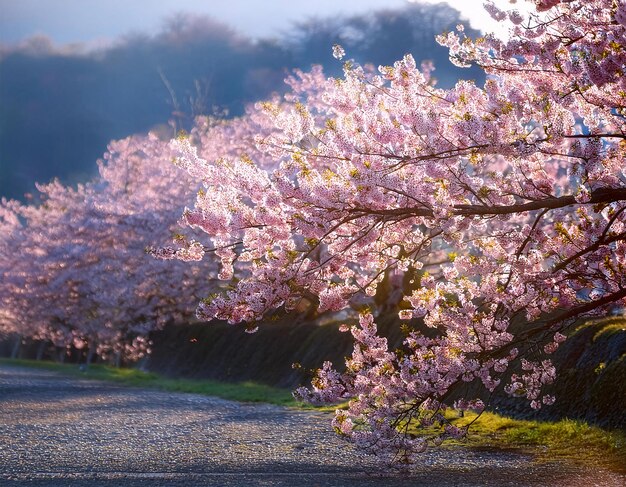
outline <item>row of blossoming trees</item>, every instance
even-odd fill
[[[32,328],[52,339],[70,334],[105,346],[140,323],[156,323],[182,311],[202,293],[197,317],[247,323],[249,330],[275,309],[295,309],[305,301],[322,312],[352,307],[361,310],[360,324],[350,327],[356,345],[343,373],[326,363],[309,388],[296,393],[310,401],[350,400],[348,409],[338,411],[333,426],[366,448],[409,455],[464,431],[446,422],[443,411],[452,404],[461,409],[484,407],[477,386],[489,393],[499,387],[528,400],[536,409],[555,400],[541,391],[556,378],[550,357],[577,318],[602,314],[626,300],[626,180],[624,154],[626,134],[626,4],[621,0],[536,0],[538,13],[527,18],[486,6],[495,19],[510,22],[513,30],[508,42],[489,36],[475,40],[465,39],[462,29],[439,37],[457,65],[479,64],[489,76],[483,88],[464,80],[448,91],[436,88],[429,64],[418,69],[411,55],[378,71],[346,61],[344,79],[326,79],[319,68],[287,79],[291,90],[285,97],[259,104],[238,120],[217,124],[200,119],[191,133],[167,145],[154,138],[132,138],[113,146],[99,182],[72,190],[54,184],[42,188],[46,201],[39,206],[3,205],[2,266],[11,278],[3,280],[4,322]],[[422,319],[423,326],[409,333],[401,350],[390,350],[376,329],[374,298],[382,281],[403,294],[399,319]],[[175,247],[152,250],[167,263],[139,259],[134,250],[161,241],[176,220],[172,212],[184,204],[194,184],[202,185],[193,206],[181,213],[189,232]],[[215,263],[222,291],[210,280],[210,269],[175,260]],[[135,172],[129,169],[137,151],[148,164]],[[408,425],[427,428],[428,436],[409,434]],[[171,155],[189,176],[172,173]],[[340,46],[334,47],[336,58],[345,55]]]
[[[99,178],[73,189],[56,182],[40,186],[36,204],[24,205],[14,201],[3,201],[0,207],[0,251],[2,314],[0,318],[0,332],[54,344],[62,357],[73,347],[88,350],[88,361],[94,356],[136,359],[148,350],[147,333],[169,321],[189,320],[198,301],[212,289],[214,273],[208,262],[192,266],[181,263],[167,265],[146,255],[145,248],[161,236],[168,239],[174,231],[185,201],[193,200],[195,194],[193,182],[173,165],[169,144],[151,135],[132,137],[111,143],[100,167]]]
[[[199,168],[189,174],[176,166],[178,151],[175,143],[151,133],[111,142],[99,166],[99,175],[91,181],[75,188],[55,182],[39,186],[31,204],[2,200],[0,204],[0,268],[3,278],[0,284],[0,336],[16,336],[20,340],[27,338],[56,346],[60,359],[73,349],[85,350],[87,362],[97,355],[103,358],[136,360],[149,352],[148,334],[169,322],[183,323],[193,320],[198,302],[220,290],[218,279],[226,279],[225,270],[219,273],[215,258],[200,262],[198,257],[208,251],[194,239],[194,231],[185,229],[180,220],[185,206],[192,204],[197,193],[204,194],[198,179]],[[254,149],[254,135],[265,130],[257,113],[252,108],[246,117],[230,121],[221,121],[208,117],[198,117],[191,133],[203,156],[212,159],[221,152],[234,153],[261,160],[263,156]],[[179,261],[165,262],[150,255],[173,257],[160,244],[172,239],[186,248],[175,253]],[[218,257],[230,252],[229,246],[214,249]]]

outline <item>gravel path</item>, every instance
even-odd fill
[[[186,486],[362,486],[366,487],[449,486],[625,486],[626,477],[605,471],[579,469],[558,464],[537,465],[527,456],[501,452],[479,452],[462,449],[429,451],[408,475],[400,476],[385,471],[370,457],[362,457],[329,430],[329,415],[307,411],[296,411],[269,405],[242,404],[203,396],[127,388],[101,382],[73,379],[52,372],[1,365],[0,370],[0,486]]]

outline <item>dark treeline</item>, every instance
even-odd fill
[[[340,75],[342,64],[332,58],[331,47],[335,42],[343,45],[349,57],[360,63],[388,64],[411,52],[418,62],[426,59],[434,61],[440,86],[450,86],[457,78],[478,79],[480,71],[456,69],[448,60],[447,50],[436,44],[435,35],[454,28],[459,21],[459,13],[448,6],[410,4],[400,10],[386,10],[358,16],[328,19],[308,19],[293,26],[278,38],[253,41],[224,25],[203,17],[181,15],[169,20],[163,30],[155,36],[130,36],[105,50],[86,54],[57,49],[44,39],[34,39],[19,47],[4,50],[0,58],[0,196],[19,198],[32,189],[35,181],[45,182],[56,176],[68,184],[83,180],[96,172],[95,160],[101,156],[110,140],[148,130],[173,119],[180,124],[188,124],[194,115],[226,112],[232,116],[241,113],[245,105],[283,89],[283,80],[288,70],[295,68],[307,69],[313,64],[322,64],[330,75]],[[469,30],[469,36],[479,35]]]

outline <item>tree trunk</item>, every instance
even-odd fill
[[[46,348],[47,342],[48,341],[43,340],[39,342],[39,343],[37,351],[36,358],[37,361],[41,361]]]
[[[120,351],[119,351],[115,353],[115,362],[114,364],[116,368],[120,368],[121,366],[121,362],[122,356]]]
[[[149,362],[149,355],[144,355],[139,361],[137,365],[137,367],[140,371],[144,372],[148,372]]]
[[[67,350],[65,347],[60,347],[60,350],[58,350],[58,354],[57,355],[59,364],[60,363],[64,363],[66,358]]]
[[[96,352],[97,348],[97,345],[94,341],[89,347],[86,360],[86,366],[88,367],[92,362]]]
[[[17,335],[12,351],[11,358],[14,359],[18,358],[18,355],[20,351],[22,338],[21,335]]]

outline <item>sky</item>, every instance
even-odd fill
[[[165,19],[179,12],[209,15],[233,27],[248,37],[259,38],[277,35],[295,21],[317,16],[323,17],[341,14],[362,13],[372,9],[392,8],[401,6],[411,0],[319,0],[311,1],[289,0],[62,0],[0,0],[0,43],[15,44],[26,38],[36,35],[45,35],[58,45],[78,43],[96,46],[106,45],[123,35],[133,33],[153,34],[159,31]],[[482,8],[483,0],[448,0],[447,3],[459,10],[469,20],[472,27],[482,30],[497,30],[497,25]],[[518,0],[516,8],[524,7],[524,0]],[[498,0],[497,3],[507,5],[511,0]],[[438,3],[442,0],[421,0],[427,3]]]

